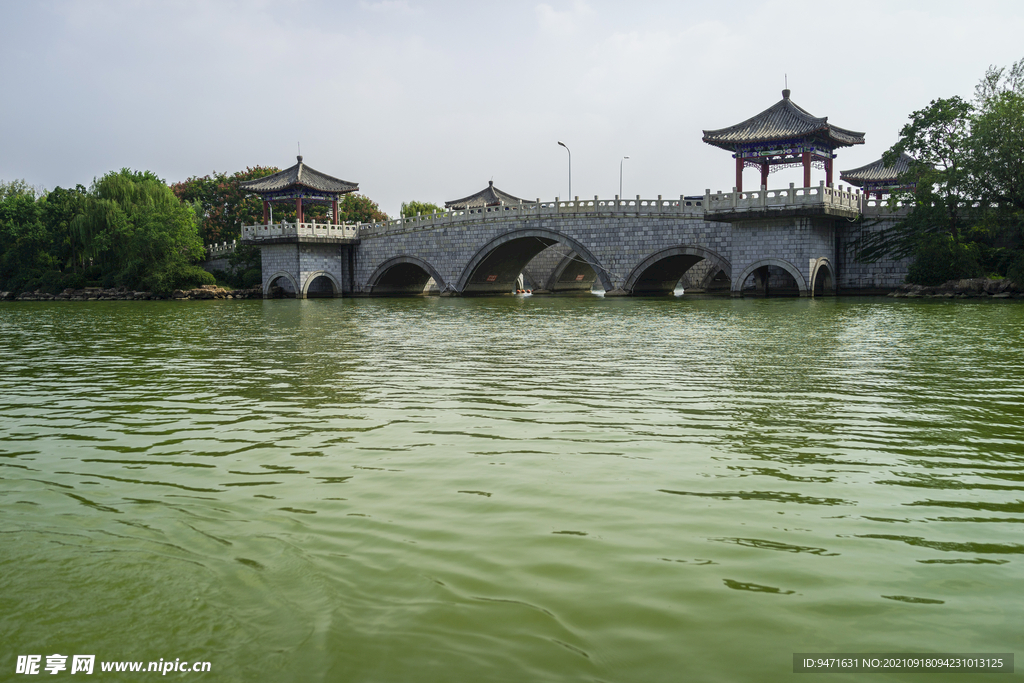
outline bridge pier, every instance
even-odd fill
[[[732,223],[733,253],[733,277],[730,290],[733,296],[743,296],[745,283],[753,276],[756,296],[795,294],[801,297],[813,295],[814,278],[820,269],[835,283],[836,227],[833,217],[807,216],[736,221]],[[828,293],[834,293],[834,289],[830,284]]]
[[[261,244],[261,257],[263,277],[263,298],[274,298],[278,295],[288,298],[339,298],[353,293],[354,244],[293,242],[291,243]]]
[[[835,293],[838,280],[836,268],[840,261],[838,228],[861,215],[862,196],[858,193],[833,188],[822,183],[817,187],[795,188],[791,183],[789,189],[769,190],[763,187],[759,191],[706,194],[709,220],[732,224],[731,262],[733,267],[730,294],[743,297],[746,283],[753,276],[755,295],[768,296],[772,291],[795,294],[801,297]]]

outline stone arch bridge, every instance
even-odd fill
[[[528,287],[552,291],[599,288],[618,295],[671,293],[682,279],[685,288],[741,295],[746,291],[765,295],[770,292],[804,296],[833,293],[839,283],[855,288],[896,286],[880,274],[853,263],[841,243],[851,221],[865,213],[882,214],[885,206],[868,206],[863,194],[820,185],[816,187],[724,193],[668,199],[600,199],[527,203],[456,211],[372,224],[346,225],[280,223],[243,227],[243,242],[261,247],[264,296],[420,295],[428,287],[444,295],[511,293],[525,276]],[[839,275],[844,268],[851,271],[844,281]]]

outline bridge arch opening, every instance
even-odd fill
[[[268,278],[264,287],[263,295],[265,299],[280,298],[296,298],[300,290],[292,275],[284,271],[278,271]]]
[[[558,242],[542,250],[524,267],[523,276],[525,286],[536,291],[563,292],[589,292],[599,280],[596,270],[582,258],[568,245]]]
[[[813,273],[811,277],[812,285],[812,296],[831,296],[835,294],[835,278],[832,265],[828,258],[819,258],[815,264]]]
[[[304,298],[329,298],[340,297],[342,293],[342,288],[335,276],[325,271],[318,271],[310,274],[307,278],[302,291]]]
[[[369,278],[366,289],[371,294],[377,296],[414,296],[426,294],[431,280],[442,293],[448,288],[445,282],[430,263],[413,256],[404,255],[390,259],[379,266]]]
[[[668,295],[673,293],[681,284],[685,290],[703,292],[723,290],[723,282],[728,282],[731,271],[731,266],[728,260],[713,251],[693,245],[679,245],[651,254],[635,267],[626,280],[623,288],[635,295]]]
[[[611,280],[587,249],[574,240],[556,231],[541,229],[526,229],[511,232],[494,239],[478,251],[466,265],[456,287],[463,295],[506,293],[514,291],[520,275],[535,257],[553,245],[561,243],[566,258],[571,254],[572,258],[566,260],[586,265],[595,275],[591,284],[598,280],[606,290],[612,288]]]
[[[748,265],[741,274],[733,283],[732,294],[738,296],[747,294],[755,296],[808,296],[810,291],[803,276],[795,266],[786,260],[774,258],[765,258]]]

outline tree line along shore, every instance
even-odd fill
[[[151,172],[126,169],[110,172],[86,186],[38,190],[22,180],[0,181],[0,299],[49,300],[212,298],[184,292],[239,291],[230,298],[250,298],[262,282],[259,249],[241,245],[227,260],[227,268],[212,275],[201,267],[206,245],[240,239],[241,225],[262,222],[263,210],[259,197],[246,195],[238,183],[279,172],[277,167],[254,166],[234,173],[216,173],[169,184]],[[932,100],[929,105],[910,114],[897,142],[882,157],[890,167],[907,154],[913,161],[887,194],[891,204],[911,207],[904,218],[889,228],[867,231],[853,246],[857,260],[868,263],[883,258],[911,258],[906,284],[895,294],[974,296],[1017,295],[1024,284],[1024,63],[1024,58],[1009,67],[989,67],[969,100],[956,95]],[[348,194],[339,204],[339,222],[374,222],[388,219],[375,202],[361,194]],[[415,201],[402,204],[403,216],[439,210],[436,204]],[[311,206],[306,211],[307,218],[326,221],[326,206]],[[293,220],[295,208],[281,207],[274,218]],[[961,286],[955,283],[981,281],[1010,283]],[[942,289],[927,293],[911,287]]]

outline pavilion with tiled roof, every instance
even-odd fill
[[[530,204],[534,202],[516,197],[500,190],[494,186],[493,181],[489,181],[488,187],[472,195],[459,199],[446,202],[445,209],[461,210],[471,208],[509,205]]]
[[[890,193],[894,190],[912,189],[916,183],[906,181],[908,175],[915,160],[906,153],[902,153],[892,166],[886,167],[882,158],[866,165],[853,169],[840,172],[840,179],[850,184],[861,188],[866,195],[875,194],[880,201],[884,194]]]
[[[338,223],[338,201],[340,196],[359,190],[358,184],[338,179],[310,168],[303,163],[303,158],[300,154],[297,158],[297,164],[287,169],[265,177],[238,183],[241,189],[258,195],[263,199],[264,223],[268,222],[269,205],[273,202],[295,201],[297,223],[304,222],[303,206],[309,204],[332,204],[332,222]]]
[[[804,170],[804,187],[811,186],[811,165],[825,169],[827,185],[832,185],[834,149],[864,143],[864,134],[829,124],[827,117],[816,117],[794,103],[790,98],[790,90],[782,90],[783,99],[771,107],[751,118],[727,128],[703,131],[703,142],[731,151],[736,161],[736,191],[742,191],[742,171],[745,166],[757,167],[761,172],[761,186],[767,187],[769,172],[783,168],[802,166]]]

